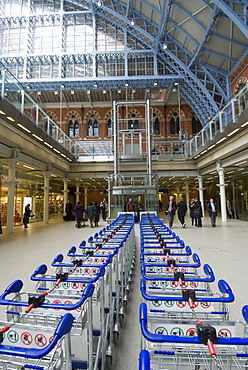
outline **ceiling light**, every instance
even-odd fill
[[[53,148],[52,145],[48,144],[50,143],[44,142],[45,145],[51,148]]]
[[[61,152],[61,156],[65,157],[66,159],[66,155],[62,153]]]
[[[173,85],[177,86],[178,84],[178,82],[174,82],[176,83]]]
[[[132,19],[130,23],[132,27],[133,26],[135,25],[135,21],[133,20]]]
[[[164,44],[163,47],[164,50],[168,49],[167,48],[167,44]]]
[[[211,146],[206,149],[209,150],[216,146],[216,144],[215,144],[211,145]]]
[[[134,89],[133,88],[132,93],[136,93],[136,90]]]
[[[14,122],[15,121],[12,117],[8,116],[7,115],[7,119]]]
[[[158,86],[156,85],[158,84],[155,80],[154,85],[154,86]]]
[[[32,134],[34,137],[40,141],[42,141],[44,140],[35,134]]]
[[[226,138],[227,137],[223,137],[223,138],[217,141],[216,144],[218,144],[225,140]]]
[[[228,134],[227,135],[227,136],[231,136],[238,131],[239,131],[239,128],[237,128]]]
[[[90,90],[87,90],[87,94],[90,94]]]
[[[118,91],[119,95],[121,92],[120,88]]]
[[[6,115],[6,113],[1,110],[0,109],[0,114]]]
[[[55,89],[54,94],[57,95],[58,93],[57,89],[56,91]]]
[[[54,151],[60,154],[60,151],[55,148],[53,148]]]
[[[27,128],[21,124],[19,123],[17,123],[17,127],[18,126],[24,130],[29,133],[31,133],[31,131]]]
[[[62,90],[65,86],[63,84],[59,87],[61,87]]]
[[[41,95],[41,91],[38,91],[37,94],[40,95]]]
[[[103,92],[103,94],[106,94],[106,89],[104,89]]]
[[[34,170],[34,168],[27,165],[23,165],[23,167],[33,170]]]
[[[202,150],[201,155],[207,152],[207,149],[203,151]]]
[[[100,0],[97,2],[98,7],[99,5],[99,8],[102,4]]]
[[[97,85],[98,86],[96,82],[94,84],[95,89],[96,87],[97,89]]]
[[[148,89],[147,87],[146,92],[149,93],[150,91],[149,87]]]
[[[128,87],[128,83],[125,83],[125,87]]]
[[[240,126],[242,127],[246,127],[244,126],[248,125],[248,121],[245,122],[245,123]]]
[[[247,162],[247,160],[240,162],[234,165],[237,166],[238,166]]]
[[[71,94],[74,94],[74,90],[71,90]]]
[[[226,174],[230,174],[234,172],[235,171],[228,171],[230,172],[226,172]]]

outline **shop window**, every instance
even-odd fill
[[[98,122],[96,118],[95,120],[95,115],[91,115],[91,117],[88,121],[88,136],[91,137],[95,137],[99,136],[99,131]]]
[[[170,134],[173,135],[178,135],[179,133],[179,117],[177,112],[174,112],[173,115],[170,120]]]
[[[68,136],[71,137],[77,137],[81,136],[79,134],[79,123],[75,115],[71,115],[71,116],[68,122]]]

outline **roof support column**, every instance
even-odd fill
[[[222,222],[227,222],[227,216],[226,203],[225,188],[227,185],[225,184],[224,175],[224,169],[221,165],[220,162],[217,162],[217,171],[219,175],[219,184],[216,185],[220,188],[220,196],[221,208],[221,212]]]

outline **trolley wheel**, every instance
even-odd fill
[[[119,322],[121,326],[123,326],[124,318],[124,314],[123,313],[119,313],[119,317],[118,315],[119,319]]]
[[[119,338],[119,332],[117,331],[113,331],[113,342],[116,344],[118,342]],[[108,356],[111,357],[112,359],[112,356]]]
[[[113,357],[110,355],[106,355],[105,362],[106,369],[110,369],[112,366],[113,361]]]

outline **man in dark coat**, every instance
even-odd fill
[[[178,210],[178,218],[181,223],[183,228],[185,228],[186,225],[185,220],[185,215],[187,210],[187,206],[183,199],[180,199],[180,200],[177,206]]]
[[[169,201],[167,201],[166,205],[165,212],[168,216],[169,226],[169,228],[172,228],[174,219],[175,212],[177,207],[175,202],[173,196],[170,196]]]
[[[202,207],[201,202],[197,199],[199,198],[195,198],[195,201],[193,205],[193,215],[195,219],[196,217],[197,223],[195,226],[200,227],[202,227],[202,222],[201,218],[203,217]]]
[[[66,204],[65,210],[66,214],[66,217],[65,218],[67,222],[70,220],[72,220],[72,213],[73,207],[71,202],[70,201],[69,199]]]
[[[212,227],[215,227],[216,225],[216,219],[217,213],[219,209],[219,207],[217,203],[212,199],[210,199],[210,201],[207,205],[207,209],[209,212],[209,216],[211,219],[211,223]]]

